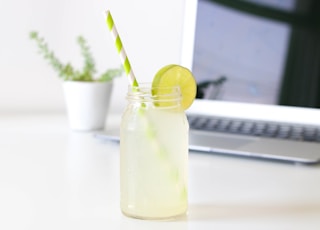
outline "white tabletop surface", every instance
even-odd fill
[[[306,166],[214,155],[189,153],[189,211],[186,217],[173,221],[146,221],[128,218],[122,215],[119,206],[119,145],[112,143],[103,143],[92,137],[92,133],[84,132],[74,132],[69,129],[65,114],[1,114],[0,119],[0,229],[38,230],[91,229],[97,230],[102,229],[173,229],[177,230],[192,229],[198,230],[207,229],[266,229],[271,230],[320,229],[320,166]],[[112,131],[118,127],[119,116],[112,115],[108,120],[108,129]]]

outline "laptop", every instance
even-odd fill
[[[237,10],[229,6],[220,4],[221,1],[197,0],[186,1],[182,54],[182,64],[192,70],[196,79],[198,87],[198,94],[194,103],[187,112],[190,125],[190,150],[200,152],[232,155],[309,164],[320,163],[320,110],[315,108],[306,108],[295,106],[281,106],[277,104],[286,60],[291,29],[289,24],[268,19]],[[295,0],[277,1],[264,1],[250,0],[241,2],[249,2],[255,4],[272,4],[264,6],[277,8],[289,12],[295,8]]]
[[[191,107],[186,111],[190,124],[189,149],[193,152],[245,157],[307,164],[315,164],[320,162],[320,110],[315,108],[306,108],[295,106],[281,106],[277,104],[288,48],[291,27],[286,24],[259,17],[235,10],[214,0],[187,0],[185,4],[183,36],[181,59],[181,64],[191,69],[196,79],[198,87],[197,97]],[[273,1],[247,0],[242,2],[273,4],[269,6],[289,11],[295,7],[295,0]],[[95,136],[106,140],[119,141],[119,137],[112,137],[101,134],[95,134]]]

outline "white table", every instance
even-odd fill
[[[189,212],[186,218],[168,222],[146,221],[128,218],[122,215],[119,206],[119,145],[112,143],[103,143],[92,137],[92,133],[70,131],[65,114],[1,114],[0,119],[0,229],[38,230],[62,229],[140,229],[173,229],[177,230],[192,229],[245,229],[279,229],[283,230],[320,229],[320,166],[306,166],[214,155],[190,153],[189,160]],[[109,119],[109,130],[116,129],[120,116],[112,115]]]

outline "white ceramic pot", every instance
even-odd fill
[[[74,130],[85,131],[104,129],[108,111],[109,107],[111,94],[112,90],[112,82],[92,82],[70,81],[64,81],[63,84],[64,93],[66,102],[66,106],[70,128]]]

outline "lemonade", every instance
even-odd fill
[[[195,85],[193,77],[181,84],[181,80],[187,80],[189,72],[185,68],[174,65],[170,65],[161,69],[155,77],[152,85],[129,86],[127,97],[128,104],[122,118],[120,137],[120,163],[121,209],[124,214],[128,216],[144,219],[166,219],[175,217],[186,213],[188,205],[187,193],[188,147],[188,135],[189,125],[184,110],[191,105],[195,95]]]
[[[110,11],[106,10],[106,23],[113,38],[121,61],[129,82],[129,88],[127,96],[128,104],[122,118],[120,130],[120,188],[121,210],[127,216],[145,219],[163,219],[172,218],[186,213],[188,204],[187,197],[187,181],[188,135],[189,125],[184,111],[192,104],[196,94],[197,86],[193,75],[187,68],[174,64],[165,66],[158,71],[153,79],[152,84],[146,87],[138,83],[124,48]]]
[[[126,215],[146,219],[162,219],[184,214],[187,209],[187,169],[188,147],[188,123],[184,112],[180,110],[180,94],[170,96],[172,103],[167,106],[157,106],[154,104],[155,98],[151,96],[151,92],[140,92],[147,90],[139,88],[139,92],[130,92],[128,96],[129,105],[122,118],[121,130],[120,159],[121,164],[120,168],[121,182],[121,209]],[[145,95],[141,98],[134,95]]]

